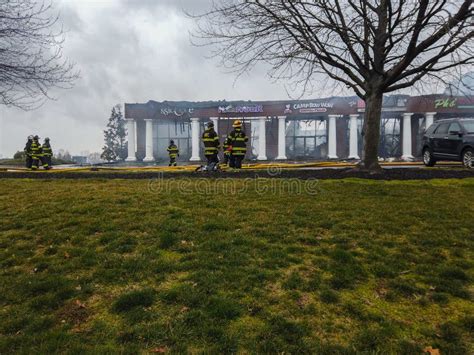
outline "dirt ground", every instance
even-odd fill
[[[146,171],[87,171],[75,172],[71,171],[65,172],[0,172],[0,178],[56,179],[145,179],[168,178],[287,178],[310,179],[333,179],[356,178],[383,180],[412,180],[466,178],[474,178],[474,170],[458,168],[446,168],[396,168],[384,169],[382,173],[373,174],[356,170],[352,168],[338,169],[321,169],[315,170],[307,169],[283,169],[253,170],[247,169],[239,171],[225,172],[194,172],[184,171],[168,172]]]

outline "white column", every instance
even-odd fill
[[[210,119],[214,124],[214,129],[218,135],[219,132],[218,131],[218,117],[211,117]]]
[[[258,153],[257,160],[267,160],[266,151],[266,117],[260,117],[259,120],[259,148]]]
[[[349,159],[360,159],[359,155],[358,154],[358,119],[359,115],[357,114],[351,114],[350,117],[350,144]]]
[[[153,120],[151,119],[145,119],[146,125],[146,143],[145,141],[146,147],[146,155],[144,159],[144,162],[149,162],[154,161],[153,150]]]
[[[337,115],[329,115],[328,134],[328,159],[338,159],[337,152],[336,121]]]
[[[200,133],[199,118],[191,118],[191,127],[192,133],[191,131],[192,143],[192,152],[191,156],[190,161],[201,161],[199,147]]]
[[[413,155],[412,154],[412,145],[411,118],[413,114],[414,113],[404,113],[403,116],[403,132],[402,155],[402,160],[409,161],[414,159]]]
[[[127,126],[128,150],[128,156],[125,161],[131,162],[135,162],[136,160],[136,150],[135,152],[136,142],[135,121],[134,119],[128,118],[127,120],[126,118]]]
[[[284,116],[279,116],[278,119],[278,155],[276,159],[277,160],[285,160],[287,159],[286,154],[286,117]]]
[[[429,112],[425,113],[425,131],[432,125],[434,121],[434,117],[436,114],[436,112]]]

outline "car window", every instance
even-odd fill
[[[465,129],[468,133],[474,133],[474,120],[470,121],[463,121],[463,125]]]
[[[442,124],[437,128],[436,133],[437,134],[447,134],[448,132],[448,128],[450,124],[448,123],[444,123],[446,124]]]
[[[456,122],[450,124],[448,132],[456,131],[457,132],[461,132],[461,128],[460,125]]]
[[[429,126],[426,131],[426,134],[429,135],[434,134],[432,133],[436,130],[437,126],[436,124],[433,124]]]

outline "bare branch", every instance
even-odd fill
[[[366,102],[365,139],[366,152],[365,159],[366,166],[376,166],[382,99],[384,93],[404,89],[420,83],[423,78],[441,78],[440,72],[446,75],[451,71],[462,68],[470,68],[474,63],[474,35],[473,0],[347,0],[277,1],[257,0],[223,0],[215,3],[209,12],[195,16],[189,15],[196,20],[198,28],[192,39],[199,45],[210,45],[214,51],[211,55],[220,57],[224,66],[241,73],[251,70],[259,61],[269,64],[271,78],[292,82],[304,92],[313,88],[312,82],[315,76],[322,73],[331,79],[351,89]]]
[[[25,110],[37,108],[47,99],[51,99],[49,93],[52,88],[71,88],[74,81],[80,75],[74,69],[74,65],[63,58],[62,51],[64,40],[64,33],[62,29],[58,29],[58,16],[53,15],[52,4],[36,0],[5,0],[0,2],[0,104],[18,107]]]

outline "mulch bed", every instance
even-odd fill
[[[356,170],[352,168],[345,169],[323,169],[319,170],[287,169],[269,171],[267,170],[243,170],[235,172],[188,172],[184,171],[180,172],[154,172],[150,171],[138,172],[113,172],[109,171],[85,172],[56,172],[52,173],[40,172],[0,172],[0,178],[56,179],[145,179],[168,178],[287,178],[310,179],[333,179],[358,178],[380,180],[414,180],[464,178],[474,178],[474,169],[446,168],[434,168],[430,169],[422,168],[397,168],[385,169],[380,173],[373,174],[366,172]]]

